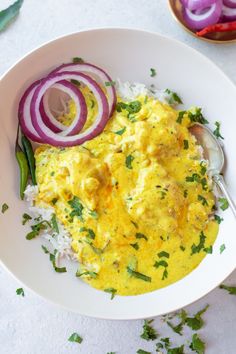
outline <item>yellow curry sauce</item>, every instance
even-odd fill
[[[186,113],[178,123],[178,112],[169,106],[151,97],[139,96],[137,100],[141,109],[133,109],[136,113],[130,113],[123,107],[114,113],[102,134],[80,146],[69,148],[56,148],[48,146],[40,146],[36,151],[36,170],[39,192],[36,202],[38,206],[51,206],[55,208],[56,216],[72,236],[72,248],[77,253],[81,278],[94,287],[102,290],[112,289],[121,295],[135,295],[151,291],[168,285],[182,278],[194,269],[202,260],[214,242],[218,231],[218,224],[210,217],[214,208],[214,198],[206,172],[206,166],[202,159],[200,150],[187,128],[192,124]],[[91,112],[97,109],[90,96]],[[70,114],[63,118],[70,119]]]

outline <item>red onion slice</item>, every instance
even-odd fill
[[[223,0],[223,4],[228,7],[231,8],[236,8],[236,0]]]
[[[35,142],[42,143],[43,141],[35,129],[32,123],[30,110],[30,106],[32,98],[36,89],[39,85],[41,81],[42,80],[37,80],[39,81],[36,81],[27,88],[22,97],[19,103],[18,114],[18,116],[21,128],[24,134],[28,137],[33,141]]]
[[[42,81],[36,89],[33,96],[30,109],[33,125],[44,142],[54,146],[60,146],[64,147],[69,146],[79,145],[95,137],[102,132],[109,118],[109,105],[106,96],[98,84],[90,76],[76,72],[65,71],[61,73],[54,73],[52,74]],[[63,80],[72,80],[70,79],[78,80],[87,86],[93,93],[97,101],[98,107],[98,113],[93,124],[84,132],[71,136],[63,136],[52,131],[44,122],[40,113],[40,102],[45,92],[57,82]]]
[[[73,135],[79,132],[83,127],[86,121],[87,117],[87,107],[85,99],[83,95],[79,89],[74,85],[68,81],[62,80],[52,86],[56,88],[67,94],[72,98],[75,103],[76,107],[76,115],[72,123],[69,127],[64,125],[57,120],[52,114],[48,105],[48,101],[45,101],[45,96],[47,92],[46,91],[40,103],[40,113],[44,122],[47,126],[49,128],[54,132],[59,133],[61,132],[61,135],[65,136],[69,135]]]
[[[200,14],[197,14],[192,12],[187,8],[183,7],[183,15],[185,19],[186,22],[191,29],[198,30],[213,24],[217,23],[221,15],[222,7],[222,0],[215,0],[215,3],[208,9],[203,10]]]
[[[232,21],[236,20],[236,8],[231,8],[224,5],[223,4],[222,13],[222,17],[223,21]]]
[[[102,69],[92,64],[86,63],[69,63],[67,64],[63,64],[54,70],[49,75],[60,72],[67,71],[71,71],[83,73],[90,76],[90,75],[98,81],[98,83],[102,84],[107,92],[107,96],[108,100],[110,116],[113,114],[116,104],[116,91],[113,85],[107,87],[106,83],[112,83],[112,80],[110,76]]]
[[[200,10],[208,8],[216,2],[215,0],[188,0],[187,3],[186,7],[191,11]]]

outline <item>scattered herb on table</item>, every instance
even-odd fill
[[[186,325],[189,327],[193,330],[198,330],[202,328],[204,324],[204,322],[202,318],[202,315],[206,312],[209,307],[209,305],[206,305],[203,309],[199,311],[192,317],[187,317],[185,320]]]
[[[5,203],[3,203],[1,210],[2,213],[4,214],[9,208],[9,206]]]
[[[144,320],[143,331],[143,333],[139,336],[143,339],[148,340],[146,341],[153,340],[157,339],[158,335],[156,331],[151,325],[151,323],[154,321],[152,320]]]
[[[198,335],[198,334],[194,333],[192,337],[192,341],[190,345],[190,349],[196,353],[199,354],[204,354],[205,352],[205,344]]]
[[[150,75],[151,77],[155,77],[156,75],[156,70],[154,68],[150,68]]]
[[[226,198],[220,198],[218,199],[220,206],[220,207],[224,212],[229,206],[229,204]]]
[[[218,138],[224,139],[225,138],[221,135],[220,130],[220,124],[217,120],[215,123],[216,128],[213,132],[214,135]]]
[[[134,168],[132,167],[132,163],[134,159],[135,158],[131,155],[128,155],[126,158],[126,159],[125,163],[127,168],[130,169]]]
[[[165,338],[161,338],[159,342],[157,343],[156,344],[156,351],[159,351],[161,349],[169,349],[170,345],[171,345],[170,340],[171,339],[167,337]]]
[[[222,244],[220,247],[220,254],[222,254],[226,248],[225,244]]]
[[[73,333],[68,339],[68,341],[77,343],[81,344],[83,340],[82,337],[80,337],[77,333]]]
[[[229,294],[234,295],[236,295],[236,287],[232,286],[229,286],[222,284],[218,287],[221,289],[227,290],[229,293]]]
[[[184,354],[184,345],[179,346],[181,347],[170,348],[168,349],[167,354]]]
[[[129,274],[134,277],[142,280],[147,282],[151,282],[151,277],[145,275],[139,272],[135,271],[129,266],[127,268],[128,275]]]
[[[24,291],[24,289],[23,288],[20,288],[16,289],[16,294],[23,297],[25,296]]]
[[[142,349],[138,349],[136,353],[139,354],[151,354],[151,352],[148,352]]]
[[[181,310],[179,314],[177,315],[180,317],[181,321],[176,325],[175,325],[169,321],[166,321],[167,325],[176,333],[180,335],[182,335],[183,327],[184,327],[187,316],[187,314],[185,310]]]
[[[19,13],[19,12],[24,0],[19,0],[17,1],[7,8],[1,11],[0,12],[0,32],[4,30],[16,17]]]
[[[111,300],[113,300],[117,291],[117,289],[111,288],[107,288],[105,289],[104,290],[104,291],[111,294]]]
[[[165,92],[166,93],[169,95],[168,99],[168,103],[171,104],[183,104],[182,100],[181,99],[177,93],[170,90],[171,89],[166,89]]]

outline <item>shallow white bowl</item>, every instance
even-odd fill
[[[197,269],[183,279],[168,287],[144,295],[125,297],[116,296],[111,302],[109,294],[93,289],[69,273],[61,274],[55,273],[47,257],[41,250],[39,239],[30,241],[25,240],[27,229],[21,225],[22,214],[26,211],[26,206],[18,197],[19,174],[14,155],[14,148],[17,125],[17,104],[22,93],[29,84],[63,62],[68,62],[73,56],[79,56],[102,67],[109,72],[114,79],[118,77],[122,80],[136,81],[148,84],[156,84],[158,88],[169,88],[179,93],[183,99],[186,108],[192,105],[202,106],[207,119],[212,123],[216,120],[221,121],[227,159],[226,178],[231,194],[236,197],[235,167],[236,163],[236,141],[235,137],[236,125],[236,88],[228,78],[209,60],[194,50],[179,42],[156,34],[137,30],[123,29],[98,29],[76,33],[53,41],[32,52],[21,60],[2,77],[0,84],[1,127],[0,134],[0,205],[5,202],[11,207],[5,214],[0,214],[0,258],[7,269],[26,286],[45,298],[83,315],[109,319],[132,319],[152,317],[178,309],[198,299],[213,289],[233,271],[236,265],[236,238],[233,231],[236,224],[230,210],[224,212],[224,221],[220,226],[220,232],[215,243],[213,254],[207,256]],[[150,67],[156,68],[157,74],[155,78],[150,77]],[[219,248],[224,243],[227,249],[220,255]]]

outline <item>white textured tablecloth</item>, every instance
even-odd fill
[[[199,50],[210,58],[223,69],[236,84],[236,44],[230,44],[221,46],[208,44],[194,38],[182,30],[172,18],[168,10],[167,0],[25,0],[19,17],[4,33],[0,34],[0,75],[22,56],[31,50],[49,40],[65,34],[87,28],[113,26],[137,28],[151,30],[180,40]],[[0,268],[0,354],[68,354],[73,353],[96,354],[105,354],[112,351],[118,354],[135,354],[139,348],[155,353],[155,347],[154,342],[148,342],[140,339],[143,321],[133,321],[117,322],[91,319],[74,314],[52,305],[29,291],[27,290],[24,298],[16,295],[14,290],[22,286],[14,279],[4,269]],[[209,303],[210,307],[205,316],[206,325],[199,333],[207,343],[206,353],[213,354],[236,354],[236,296],[229,295],[224,290],[216,289],[207,296],[186,309],[193,313]],[[174,344],[182,343],[190,338],[190,332],[185,332],[183,337],[176,335],[156,318],[153,324],[161,336],[169,336],[174,339]],[[82,344],[69,343],[66,339],[74,332],[78,332],[84,339]],[[226,282],[236,285],[236,271]],[[14,1],[1,0],[0,9],[7,6]]]

